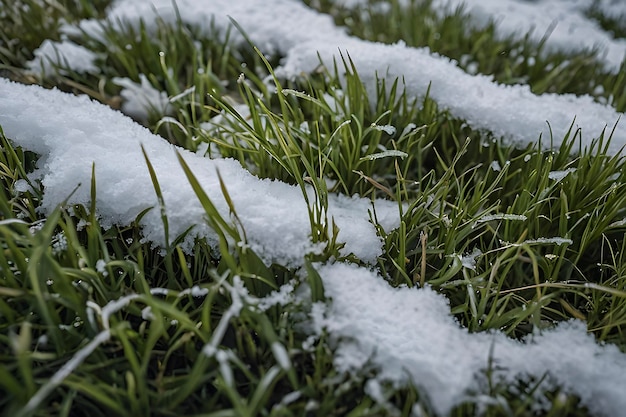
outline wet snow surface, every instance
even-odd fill
[[[71,203],[89,204],[91,169],[95,163],[99,215],[104,225],[131,223],[142,210],[159,205],[140,149],[143,145],[160,181],[168,214],[171,240],[192,225],[192,236],[203,236],[216,245],[216,235],[203,223],[204,214],[176,159],[176,151],[183,156],[225,219],[230,215],[218,183],[217,170],[221,173],[252,246],[265,261],[298,267],[307,253],[321,250],[311,242],[306,204],[300,190],[287,184],[255,178],[234,160],[210,160],[175,147],[119,113],[83,98],[0,80],[0,123],[6,134],[19,145],[42,155],[33,177],[42,180],[45,190],[42,210],[49,211],[69,196]],[[335,365],[339,370],[356,373],[371,366],[378,376],[368,382],[368,392],[375,394],[383,381],[399,386],[411,382],[423,390],[439,416],[473,395],[482,382],[492,354],[496,379],[511,382],[518,378],[545,378],[544,387],[560,387],[579,396],[595,415],[614,416],[625,410],[626,357],[614,347],[597,344],[581,322],[568,322],[518,343],[498,332],[470,334],[452,319],[446,298],[429,289],[391,288],[381,277],[367,268],[338,263],[317,266],[330,301],[314,306],[310,320],[317,332],[327,331],[336,349]],[[548,134],[546,121],[550,122],[557,146],[572,122],[581,129],[585,144],[597,137],[605,126],[612,128],[620,116],[613,108],[595,103],[588,97],[532,94],[527,86],[500,86],[488,76],[465,74],[453,61],[421,49],[367,42],[346,35],[345,30],[334,25],[332,19],[292,0],[179,0],[176,5],[184,22],[209,30],[209,21],[222,30],[231,25],[229,16],[235,19],[263,52],[284,55],[277,73],[289,77],[314,70],[319,64],[318,54],[327,63],[347,52],[355,63],[363,80],[374,88],[375,74],[390,80],[404,76],[406,93],[422,98],[430,84],[430,96],[457,117],[465,119],[472,128],[488,130],[508,140],[525,144]],[[463,2],[477,25],[496,19],[501,36],[530,34],[538,39],[556,22],[547,46],[554,49],[569,50],[599,46],[607,70],[616,71],[624,56],[624,40],[614,39],[583,14],[592,0],[552,1],[490,0],[434,1],[444,14]],[[334,195],[330,202],[330,213],[340,228],[339,240],[345,242],[344,254],[352,253],[372,265],[381,253],[381,241],[369,220],[372,207],[387,231],[399,224],[396,204]],[[136,25],[144,18],[150,30],[156,11],[165,21],[176,22],[176,12],[170,0],[115,1],[108,14],[109,22]],[[50,61],[58,60],[77,71],[96,72],[93,54],[68,42],[45,42],[36,54],[31,68],[49,70]],[[158,210],[152,210],[141,220],[145,238],[162,247],[166,241]],[[615,129],[611,153],[626,144],[626,122]],[[623,15],[626,7],[617,2],[601,1],[597,5],[613,16]],[[83,21],[80,29],[99,37],[99,22]],[[459,255],[465,268],[472,268],[480,252]],[[144,97],[156,97],[154,105],[167,106],[159,92],[148,91]],[[547,236],[545,242],[558,244],[571,242]],[[119,83],[140,92],[141,87],[119,79]],[[551,178],[557,182],[570,172],[555,172]],[[141,117],[141,103],[130,103],[136,114]],[[243,38],[234,32],[231,42],[243,42]],[[360,0],[343,1],[353,8]],[[78,28],[65,27],[67,34]],[[183,245],[190,248],[191,237]]]

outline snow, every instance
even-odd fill
[[[95,265],[96,271],[106,277],[108,274],[108,272],[106,270],[106,261],[102,259],[99,259],[96,263]]]
[[[532,1],[516,0],[434,0],[431,5],[442,16],[454,14],[461,6],[470,17],[476,27],[483,27],[492,22],[496,23],[496,33],[501,39],[512,36],[520,38],[528,34],[531,41],[538,43],[545,39],[545,53],[557,52],[576,53],[599,48],[599,57],[609,72],[617,73],[626,55],[626,39],[614,39],[612,34],[602,29],[597,22],[588,18],[585,14],[592,8],[606,16],[617,20],[626,16],[626,3],[618,0],[536,0]],[[368,7],[370,0],[331,0],[334,4],[347,8]],[[407,0],[400,3],[407,6],[412,3]]]
[[[565,170],[553,171],[551,171],[548,176],[549,179],[553,180],[557,183],[561,181],[571,173],[576,171],[576,169],[574,168],[569,168]]]
[[[96,171],[98,216],[105,227],[131,224],[142,210],[159,205],[141,150],[142,145],[156,171],[169,220],[170,236],[165,236],[159,210],[151,210],[141,221],[144,238],[161,247],[188,228],[195,227],[182,245],[190,250],[194,237],[204,237],[215,247],[218,237],[204,222],[205,215],[175,156],[180,153],[225,219],[231,218],[216,175],[219,170],[248,237],[248,243],[265,262],[300,267],[306,254],[319,252],[320,247],[311,242],[307,206],[299,189],[281,182],[257,179],[233,160],[209,159],[175,147],[119,113],[91,100],[33,86],[27,87],[0,79],[0,126],[15,143],[42,156],[31,178],[41,180],[45,189],[41,211],[47,213],[69,197],[68,203],[89,205],[92,166]],[[366,385],[369,393],[384,401],[383,382],[401,386],[411,382],[422,390],[438,415],[443,415],[467,398],[481,399],[478,388],[492,359],[496,379],[506,382],[547,376],[542,388],[559,387],[577,396],[597,416],[620,415],[625,408],[626,358],[615,346],[597,344],[582,322],[573,321],[536,333],[519,343],[498,332],[471,334],[452,318],[446,298],[428,288],[393,288],[368,268],[340,263],[317,265],[329,302],[312,305],[310,326],[318,336],[326,331],[335,349],[334,364],[340,372],[357,373],[372,368],[375,376]],[[488,76],[465,74],[453,61],[421,49],[373,43],[350,37],[328,17],[305,7],[297,0],[178,0],[180,19],[207,31],[209,21],[223,32],[234,18],[264,53],[284,56],[277,73],[291,78],[319,67],[318,52],[326,64],[349,54],[370,90],[375,89],[375,74],[388,81],[403,76],[405,90],[411,97],[423,97],[430,85],[430,97],[475,129],[486,130],[511,141],[526,144],[549,134],[548,120],[557,146],[574,119],[588,145],[607,125],[610,129],[620,116],[613,108],[594,103],[590,97],[532,94],[527,86],[500,86]],[[502,35],[529,31],[540,37],[558,16],[558,23],[548,43],[555,48],[584,48],[603,42],[602,33],[593,22],[579,20],[591,0],[553,1],[467,1],[467,6],[478,22],[496,19]],[[363,198],[330,195],[329,215],[340,228],[339,241],[347,243],[341,254],[353,253],[366,263],[374,265],[383,245],[368,217],[373,203]],[[90,323],[96,324],[94,314],[98,313],[105,330],[75,355],[28,403],[32,409],[95,349],[110,338],[108,317],[139,297],[133,293],[100,307],[92,302],[87,310]],[[107,16],[113,27],[145,21],[149,30],[155,28],[154,12],[169,23],[178,18],[170,0],[115,1]],[[31,68],[36,70],[60,59],[60,65],[79,71],[98,72],[93,54],[68,41],[57,43],[46,41],[37,52]],[[222,317],[209,343],[202,349],[207,356],[215,356],[226,379],[231,378],[228,353],[217,349],[230,319],[237,316],[250,298],[237,276],[232,286],[225,284],[233,303]],[[137,117],[145,116],[145,105],[166,104],[163,94],[152,90],[147,101],[130,93],[145,96],[148,90],[142,79],[141,87],[123,80],[126,110],[138,109]],[[387,231],[398,226],[398,204],[375,201],[376,217]],[[258,303],[260,309],[297,301],[292,282]],[[621,40],[606,42],[604,59],[609,69],[624,57]],[[626,128],[623,122],[616,128],[610,152],[617,153],[626,142]],[[567,237],[547,237],[508,245],[535,244],[573,244]],[[289,353],[277,343],[271,348],[282,369],[290,368]],[[99,21],[83,21],[79,28],[95,36],[103,36]],[[522,215],[496,213],[478,221],[523,220]],[[474,268],[479,250],[458,257],[465,268]],[[605,0],[598,5],[619,17],[624,8]],[[194,287],[182,293],[202,297],[206,289]],[[580,23],[580,33],[568,33],[574,23]],[[233,31],[232,42],[244,42],[243,37]],[[276,9],[286,17],[277,24]],[[167,290],[154,288],[152,294],[167,294]],[[78,28],[66,26],[63,31],[76,33]],[[150,316],[148,307],[141,313]]]
[[[141,310],[141,316],[143,320],[147,321],[151,321],[155,319],[155,317],[153,313],[152,314],[152,309],[149,305]]]
[[[520,243],[513,243],[501,241],[502,244],[511,247],[515,247],[525,245],[534,245],[539,244],[543,245],[548,244],[554,244],[558,246],[565,245],[572,245],[573,241],[569,238],[557,237],[552,237],[548,238],[544,237],[541,237],[536,239],[527,239]]]
[[[201,298],[204,297],[209,294],[209,290],[207,288],[203,288],[196,285],[192,287],[193,288],[182,290],[178,295],[178,297],[181,297],[185,295],[189,294],[193,297],[197,298]]]
[[[259,300],[257,306],[261,311],[265,311],[276,305],[283,306],[290,304],[296,303],[295,290],[295,286],[293,282],[288,282],[280,287],[279,289],[270,293],[270,294]]]
[[[597,0],[594,6],[597,10],[601,12],[605,16],[614,19],[618,19],[626,17],[626,3],[622,1],[618,0]]]
[[[513,36],[521,37],[528,33],[530,40],[538,43],[547,36],[544,53],[557,52],[575,53],[599,47],[599,56],[608,71],[617,73],[626,55],[626,39],[614,39],[611,34],[603,30],[598,23],[588,18],[584,13],[593,6],[594,0],[540,0],[536,1],[506,0],[437,0],[433,3],[445,14],[453,13],[458,7],[463,6],[465,11],[470,14],[476,26],[482,27],[491,22],[497,22],[497,34],[502,38]],[[619,6],[605,0],[598,5],[598,9],[610,17],[626,10],[623,3]]]
[[[120,94],[124,100],[122,106],[122,111],[126,114],[142,122],[147,122],[151,111],[161,116],[171,114],[172,110],[170,100],[165,92],[156,90],[151,84],[144,74],[139,74],[140,80],[139,84],[127,78],[117,77],[112,80],[117,85],[123,87]]]
[[[490,167],[493,171],[499,172],[502,169],[500,164],[499,161],[495,160],[491,162]]]
[[[69,41],[54,42],[46,39],[34,53],[35,56],[33,60],[28,62],[28,66],[33,72],[50,75],[54,74],[59,66],[61,75],[67,73],[62,68],[69,68],[77,72],[97,74],[101,71],[94,63],[97,57],[95,53],[86,48]]]
[[[475,270],[476,266],[476,258],[484,254],[482,252],[479,248],[474,248],[472,252],[468,254],[462,255],[464,256],[459,256],[461,263],[463,267],[468,269]]]
[[[291,360],[287,351],[285,347],[279,342],[272,342],[271,347],[272,352],[277,361],[279,365],[283,370],[287,371],[292,368]]]
[[[211,160],[173,146],[118,112],[84,97],[77,97],[54,90],[50,91],[36,86],[25,86],[0,79],[0,123],[6,135],[16,143],[41,155],[36,172],[30,176],[41,180],[45,188],[42,209],[46,214],[67,199],[67,203],[89,206],[91,173],[94,163],[97,193],[97,210],[104,227],[131,224],[144,209],[159,205],[141,149],[144,147],[155,170],[163,195],[168,218],[171,242],[191,226],[195,227],[183,243],[183,248],[191,249],[194,237],[204,237],[217,249],[218,237],[204,221],[205,212],[188,182],[176,156],[176,151],[181,154],[224,218],[229,219],[229,208],[222,194],[217,174],[219,170],[245,230],[249,245],[269,264],[275,262],[293,266],[301,265],[305,254],[320,252],[320,246],[311,242],[309,216],[303,195],[297,187],[271,180],[260,180],[246,171],[234,160]],[[388,231],[399,221],[398,205],[388,201],[377,201],[374,208],[369,199],[339,195],[329,195],[329,222],[332,218],[340,228],[338,240],[347,243],[341,252],[344,256],[352,253],[366,262],[374,263],[381,252],[382,242],[370,220],[370,211],[375,209],[380,223]],[[140,222],[145,238],[162,248],[166,243],[160,210],[151,210]]]
[[[482,223],[491,221],[496,220],[505,220],[520,221],[524,221],[528,219],[525,215],[511,214],[491,214],[480,217],[477,221],[477,223]]]
[[[461,328],[451,315],[446,298],[430,289],[393,288],[374,272],[352,265],[337,263],[318,266],[326,294],[333,302],[312,316],[318,331],[327,330],[335,349],[334,364],[340,372],[358,373],[373,368],[376,372],[378,381],[400,386],[411,382],[424,391],[438,416],[446,415],[454,406],[475,395],[479,398],[479,382],[486,383],[484,373],[492,359],[493,380],[514,383],[517,378],[529,380],[533,377],[539,380],[547,373],[548,377],[542,384],[543,389],[558,386],[567,392],[580,396],[582,403],[596,415],[612,416],[621,414],[626,404],[624,395],[626,358],[614,345],[598,345],[592,336],[587,334],[585,323],[576,321],[565,322],[553,329],[534,334],[522,342],[515,341],[498,332],[471,334]]]
[[[574,129],[582,128],[584,144],[590,145],[592,138],[597,138],[606,126],[611,129],[621,116],[612,107],[595,103],[590,96],[546,94],[539,96],[532,93],[527,85],[517,85],[505,86],[494,83],[490,76],[466,74],[452,61],[430,54],[427,50],[408,48],[401,44],[389,45],[370,43],[346,37],[340,48],[348,52],[359,73],[361,80],[372,86],[376,85],[375,73],[389,82],[399,77],[403,78],[406,93],[414,97],[424,97],[429,90],[429,97],[454,116],[463,119],[472,129],[490,131],[496,136],[521,145],[536,142],[540,135],[548,139],[552,131],[555,146],[559,146],[574,121]],[[338,56],[337,47],[325,42],[311,42],[290,52],[277,72],[286,76],[295,76],[303,72],[313,71],[318,62],[317,50],[324,62],[331,62]],[[617,126],[609,152],[617,153],[622,145],[626,143],[626,125],[622,123]]]
[[[170,0],[138,0],[131,2],[116,1],[109,11],[107,19],[112,27],[137,26],[143,18],[148,30],[156,28],[155,11],[165,22],[176,23],[180,11],[180,19],[209,33],[208,21],[223,35],[232,25],[232,18],[245,30],[248,37],[264,54],[279,54],[284,57],[275,73],[292,79],[304,73],[310,73],[319,67],[320,59],[331,67],[333,62],[349,56],[355,65],[362,80],[374,91],[376,84],[376,76],[390,83],[399,77],[404,80],[404,88],[410,97],[423,98],[426,94],[454,116],[465,120],[470,127],[477,130],[485,130],[514,143],[526,144],[536,142],[540,135],[548,139],[552,133],[557,148],[571,126],[582,129],[584,144],[588,145],[601,134],[604,128],[612,129],[622,115],[609,106],[596,103],[590,96],[545,94],[540,96],[533,94],[527,85],[506,86],[495,83],[490,76],[466,74],[453,60],[431,53],[427,48],[410,48],[401,43],[390,45],[370,42],[348,36],[345,29],[336,27],[331,17],[312,10],[297,0],[267,0],[263,2],[240,0],[178,0],[176,11]],[[526,2],[511,0],[492,0],[493,9],[484,7],[483,1],[468,2],[491,17],[514,9],[510,19],[502,20],[503,30],[516,33],[535,26],[535,17],[549,27],[554,16],[575,19],[573,23],[562,23],[569,28],[583,17],[577,12],[587,0],[575,0],[578,9],[559,3],[565,11],[551,5],[551,1]],[[572,35],[567,28],[561,36],[555,28],[557,45],[586,44],[574,41],[580,36],[587,42],[598,43],[596,35],[583,27]],[[615,131],[610,152],[617,153],[626,142],[626,124],[622,122]],[[80,23],[80,29],[96,37],[102,36],[102,22],[88,20]],[[626,48],[610,48],[605,55],[616,63],[623,59]],[[234,29],[231,33],[231,41],[238,44],[247,41]],[[290,16],[277,25],[275,10],[280,10],[283,16]],[[77,27],[65,27],[66,32],[77,32]],[[542,21],[544,13],[551,20],[547,23]],[[519,26],[518,22],[526,22],[526,27]]]

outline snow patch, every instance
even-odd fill
[[[151,210],[140,220],[144,238],[163,248],[167,238],[170,242],[192,226],[192,231],[182,243],[183,249],[190,250],[196,237],[204,237],[217,250],[218,237],[205,221],[205,213],[186,177],[177,158],[177,152],[181,155],[225,219],[230,219],[230,210],[222,193],[217,172],[220,172],[248,238],[248,244],[268,264],[278,262],[287,266],[301,266],[305,253],[319,253],[321,245],[312,243],[307,204],[299,188],[281,182],[258,178],[245,171],[237,161],[221,159],[212,160],[173,146],[120,113],[89,99],[35,86],[25,86],[0,78],[0,123],[6,135],[18,145],[41,155],[37,170],[31,174],[31,180],[41,180],[44,186],[44,196],[41,208],[46,214],[71,195],[67,203],[89,206],[92,169],[94,165],[98,192],[96,204],[104,228],[117,224],[127,225],[132,223],[142,210],[160,206],[140,147],[143,146],[155,170],[162,192],[171,235],[166,238],[159,210]],[[341,255],[353,254],[366,262],[374,264],[382,252],[382,241],[370,219],[370,212],[375,211],[381,225],[387,232],[396,227],[400,218],[397,203],[331,194],[329,198],[328,221],[334,220],[340,230],[338,240],[345,243]],[[23,116],[35,114],[39,117]]]
[[[62,74],[67,74],[67,69],[81,73],[99,74],[100,70],[95,64],[97,56],[94,52],[82,46],[76,44],[70,41],[65,41],[57,42],[49,40],[45,40],[34,52],[34,59],[28,62],[27,66],[30,70],[43,76],[48,75],[53,75],[58,71]]]
[[[144,74],[139,74],[140,79],[140,83],[135,82],[130,79],[126,78],[117,77],[113,79],[113,83],[121,87],[123,87],[120,94],[124,100],[122,104],[122,111],[126,114],[134,118],[143,122],[147,122],[150,114],[155,113],[159,115],[167,115],[172,113],[172,109],[169,98],[165,92],[155,89]]]
[[[362,375],[363,370],[373,369],[379,382],[391,382],[395,387],[413,383],[427,396],[437,415],[446,415],[455,405],[472,398],[479,400],[482,392],[477,392],[491,361],[494,380],[512,383],[519,379],[547,377],[537,391],[558,386],[580,397],[583,405],[588,407],[593,414],[605,416],[621,415],[626,406],[623,388],[626,384],[626,356],[614,345],[599,345],[587,332],[584,322],[574,321],[562,323],[551,329],[529,336],[522,342],[515,341],[498,332],[472,334],[460,327],[451,315],[447,299],[429,288],[420,289],[404,287],[394,288],[374,272],[353,265],[337,263],[318,267],[326,293],[331,301],[324,311],[316,310],[312,317],[318,331],[327,331],[335,348],[334,364],[339,371]]]

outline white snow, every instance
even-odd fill
[[[318,267],[327,295],[332,301],[325,311],[318,310],[312,317],[318,330],[326,329],[335,345],[335,366],[342,372],[358,373],[366,369],[375,368],[379,382],[387,381],[397,386],[411,382],[425,392],[437,415],[446,415],[454,406],[471,397],[479,386],[478,381],[485,381],[484,372],[488,367],[491,354],[495,381],[513,382],[518,378],[542,378],[547,372],[548,378],[542,383],[544,388],[559,386],[567,392],[580,396],[582,403],[596,415],[611,416],[621,415],[626,406],[623,388],[626,384],[626,357],[614,345],[600,345],[587,333],[585,323],[576,321],[567,322],[527,338],[523,343],[515,341],[498,332],[470,334],[451,317],[448,303],[445,297],[429,289],[392,288],[378,275],[364,268],[340,263]]]
[[[151,321],[155,319],[155,317],[150,306],[147,306],[141,310],[141,315],[142,319],[147,321]]]
[[[614,39],[612,34],[602,29],[599,24],[586,16],[586,12],[593,7],[607,17],[618,19],[626,17],[626,2],[618,0],[486,0],[434,0],[431,5],[441,16],[452,15],[460,6],[472,19],[472,23],[477,27],[484,27],[491,22],[496,23],[496,34],[501,38],[512,36],[520,38],[528,34],[530,40],[539,43],[546,37],[544,53],[559,52],[575,53],[598,48],[600,60],[604,63],[607,70],[614,73],[618,72],[626,54],[626,39]],[[370,0],[331,0],[334,4],[347,8],[368,7]],[[407,6],[412,3],[407,0],[401,0],[401,4]]]
[[[46,39],[34,53],[35,58],[27,63],[32,72],[50,75],[54,74],[58,69],[61,74],[67,74],[64,69],[71,69],[77,72],[91,73],[96,74],[101,71],[95,64],[96,54],[86,48],[69,41],[54,42]]]
[[[194,236],[206,237],[210,244],[217,245],[217,236],[204,221],[204,211],[187,180],[176,157],[176,151],[182,155],[224,218],[229,219],[229,210],[220,188],[217,171],[221,174],[252,248],[268,263],[277,262],[294,266],[301,265],[305,253],[319,252],[320,246],[311,242],[309,216],[303,195],[297,187],[274,181],[258,179],[246,171],[234,160],[212,160],[173,146],[118,112],[88,99],[34,86],[25,86],[0,79],[0,123],[6,135],[20,145],[41,155],[37,170],[31,177],[41,179],[46,190],[41,208],[47,213],[70,196],[68,203],[89,206],[91,171],[94,163],[97,192],[97,208],[104,228],[116,224],[128,225],[147,207],[157,207],[140,220],[145,238],[161,247],[165,247],[165,237],[157,199],[141,149],[142,144],[154,168],[163,193],[169,224],[170,242],[193,225],[193,230],[182,246],[188,250],[192,245]],[[329,222],[332,218],[340,228],[338,240],[347,243],[341,252],[345,255],[352,253],[366,262],[374,263],[381,252],[382,243],[369,219],[369,213],[373,208],[371,200],[339,195],[329,195]],[[378,219],[387,231],[399,221],[398,204],[380,200],[374,204]]]
[[[549,179],[553,180],[557,183],[561,181],[571,173],[576,171],[576,169],[574,168],[569,168],[565,170],[553,171],[551,171],[548,176]]]
[[[480,217],[477,221],[477,223],[482,223],[495,220],[505,220],[520,221],[524,221],[528,219],[525,215],[511,214],[491,214]]]
[[[479,248],[474,248],[472,252],[468,254],[462,255],[464,256],[459,256],[461,263],[463,267],[468,269],[475,270],[476,268],[476,258],[484,254],[482,252]]]
[[[203,288],[196,285],[192,287],[193,288],[182,290],[178,295],[178,297],[181,297],[185,295],[190,294],[192,297],[199,298],[205,297],[209,292],[208,288]]]
[[[286,371],[292,368],[291,360],[287,351],[285,347],[279,342],[273,342],[271,345],[271,350],[279,365],[282,369]]]
[[[572,240],[568,238],[558,237],[553,237],[549,238],[543,237],[535,239],[527,239],[520,243],[513,243],[509,242],[501,241],[502,244],[510,247],[526,245],[545,244],[554,244],[558,246],[563,245],[569,245],[574,244]]]
[[[34,177],[44,184],[43,212],[48,212],[71,195],[69,203],[89,205],[91,170],[95,163],[98,214],[103,225],[130,224],[144,208],[157,207],[142,218],[144,238],[161,246],[194,224],[193,231],[183,245],[190,249],[193,236],[204,236],[214,245],[217,236],[204,222],[204,214],[179,165],[175,152],[182,155],[222,215],[230,218],[215,172],[220,171],[253,249],[266,261],[291,266],[301,266],[304,255],[321,249],[311,242],[306,204],[300,190],[287,184],[255,178],[233,160],[210,159],[176,148],[119,113],[83,98],[35,87],[27,87],[0,79],[0,126],[15,143],[41,155]],[[496,366],[494,377],[512,383],[518,378],[541,378],[547,372],[544,388],[558,386],[575,395],[597,416],[619,416],[626,407],[623,389],[626,384],[626,357],[615,346],[597,344],[582,322],[567,322],[517,343],[498,332],[471,334],[452,319],[446,298],[429,289],[393,288],[370,269],[346,264],[317,265],[330,301],[312,306],[310,328],[327,332],[336,350],[335,365],[339,371],[358,373],[371,366],[378,375],[367,384],[369,394],[382,398],[383,381],[399,386],[411,382],[424,391],[439,416],[473,395],[491,358]],[[556,147],[575,117],[587,144],[607,125],[611,128],[620,116],[613,108],[594,103],[590,97],[532,94],[527,86],[500,86],[487,76],[466,74],[454,62],[423,49],[373,43],[350,37],[327,16],[312,11],[296,0],[178,0],[178,10],[183,21],[207,29],[210,21],[223,31],[235,19],[263,52],[285,56],[276,72],[291,78],[313,70],[319,65],[318,52],[326,64],[349,53],[363,79],[373,91],[376,73],[387,81],[403,76],[405,89],[411,97],[423,97],[430,84],[430,97],[475,129],[483,129],[513,141],[528,143],[548,134],[547,120],[553,130]],[[556,48],[585,48],[603,39],[596,24],[578,21],[591,0],[553,1],[467,1],[468,9],[478,19],[497,19],[502,35],[533,30],[533,36],[541,36],[557,16],[558,23],[549,41]],[[341,229],[339,240],[347,243],[342,254],[352,253],[372,265],[381,251],[381,241],[369,219],[372,202],[360,198],[331,195],[329,213]],[[90,342],[31,399],[28,406],[33,408],[99,345],[109,340],[108,317],[138,297],[134,293],[100,307],[92,302],[87,310],[92,325],[98,312],[105,330]],[[141,18],[154,30],[154,11],[169,23],[178,18],[170,0],[115,1],[107,16],[113,25],[137,25]],[[46,41],[36,54],[33,70],[60,56],[62,65],[80,71],[95,71],[93,55],[68,41],[56,44]],[[245,288],[237,276],[232,287],[226,285],[233,301],[203,352],[218,358],[223,375],[229,377],[229,356],[217,349],[229,322],[249,300]],[[164,236],[156,197],[141,150],[143,144],[159,179],[169,220],[170,236]],[[375,201],[377,217],[387,231],[398,224],[398,206],[389,202]],[[620,62],[624,55],[622,41],[610,39],[605,45],[607,67]],[[290,302],[291,284],[258,306],[268,306]],[[611,150],[615,154],[626,141],[626,125],[622,122],[616,129]],[[285,370],[290,366],[289,355],[281,345],[272,345],[273,354]],[[558,237],[529,240],[520,244],[572,244],[570,239]],[[83,21],[80,29],[101,37],[100,21]],[[523,220],[523,215],[488,215],[478,221]],[[479,250],[460,257],[463,266],[473,269]],[[607,0],[598,3],[617,15],[624,10]],[[207,291],[195,286],[186,293],[202,297]],[[573,24],[580,22],[581,33],[568,33]],[[233,42],[243,42],[243,37],[233,32]],[[153,294],[166,294],[165,290],[155,288]],[[66,34],[78,28],[65,26]],[[160,92],[149,103],[161,100]]]
[[[620,0],[597,0],[594,6],[598,10],[605,16],[611,18],[615,19],[626,18],[626,3]]]
[[[151,112],[155,113],[161,116],[171,114],[172,110],[170,100],[165,92],[155,89],[144,74],[140,74],[140,83],[137,83],[127,78],[117,77],[112,80],[117,85],[123,87],[120,94],[124,100],[122,104],[122,111],[134,118],[146,123]]]
[[[497,136],[525,145],[537,141],[539,135],[549,139],[551,131],[554,136],[554,145],[558,147],[575,118],[574,127],[582,129],[584,143],[589,144],[608,126],[609,131],[622,115],[609,106],[596,103],[588,96],[546,94],[539,96],[532,93],[527,85],[506,86],[495,83],[490,76],[469,74],[460,69],[455,62],[435,54],[424,48],[410,48],[401,43],[389,45],[365,41],[346,35],[345,29],[336,27],[330,16],[321,14],[307,7],[297,0],[267,0],[260,2],[245,0],[177,0],[177,7],[182,21],[208,31],[208,21],[223,32],[232,27],[231,18],[238,22],[252,41],[265,54],[278,53],[284,57],[276,71],[278,75],[291,78],[314,71],[322,61],[332,67],[333,59],[341,63],[342,56],[351,58],[364,82],[370,87],[372,100],[377,76],[389,82],[401,77],[404,81],[404,88],[410,97],[423,97],[428,93],[441,107],[449,110],[453,116],[463,119],[474,129],[491,131]],[[115,1],[106,18],[114,28],[124,25],[137,26],[142,18],[148,30],[153,30],[156,25],[155,12],[166,22],[175,23],[178,16],[170,0],[136,0],[132,2]],[[525,2],[510,0],[489,0],[495,9],[485,13],[491,18],[500,10],[514,10],[511,21],[505,20],[507,30],[516,33],[523,30],[516,22],[526,22],[526,29],[532,27],[535,16],[540,20],[543,12],[551,21],[555,15],[582,19],[572,6],[560,12],[549,1]],[[621,122],[615,131],[610,152],[615,153],[626,143],[626,123]],[[79,28],[96,37],[101,36],[101,21],[82,21]],[[623,60],[625,49],[613,48],[605,55],[616,62]],[[576,44],[575,38],[566,36],[570,29],[566,29],[562,36],[555,36],[563,45]],[[235,29],[230,36],[233,42],[245,42]],[[595,36],[583,31],[583,37],[596,43]],[[276,24],[276,9],[286,18]],[[478,0],[472,3],[486,10]],[[66,31],[76,31],[76,28],[66,27]]]
[[[96,271],[106,277],[108,274],[108,272],[106,270],[106,261],[102,259],[99,259],[96,263],[95,265]]]
[[[574,53],[592,49],[596,47],[600,49],[600,58],[604,63],[607,70],[615,73],[619,71],[621,64],[626,56],[626,39],[614,39],[611,34],[603,30],[598,23],[588,18],[585,13],[593,4],[595,0],[540,0],[534,1],[512,0],[437,0],[433,3],[444,14],[451,14],[458,6],[463,6],[465,11],[469,13],[477,26],[482,27],[493,21],[497,23],[497,32],[502,38],[510,36],[522,37],[527,34],[532,41],[539,43],[544,37],[548,36],[545,43],[546,52],[562,51]],[[615,16],[625,10],[623,1],[620,7],[605,0],[597,6],[608,16]]]

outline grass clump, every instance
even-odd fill
[[[3,68],[19,78],[86,94],[112,106],[121,106],[118,77],[140,82],[143,76],[152,87],[169,97],[170,113],[150,112],[145,124],[177,145],[215,157],[233,157],[255,175],[296,184],[308,199],[312,240],[327,245],[322,253],[308,258],[302,269],[266,264],[246,244],[246,234],[230,201],[230,218],[223,219],[181,157],[180,162],[219,242],[215,248],[199,238],[189,253],[180,249],[181,235],[159,251],[141,239],[140,216],[131,225],[101,228],[95,203],[88,207],[62,205],[45,217],[38,209],[43,195],[42,185],[28,178],[38,158],[1,135],[0,164],[0,414],[25,416],[64,415],[350,416],[435,414],[418,387],[382,385],[380,395],[372,396],[367,384],[376,371],[368,368],[358,375],[339,374],[332,364],[335,345],[327,334],[312,338],[307,319],[314,302],[328,302],[314,262],[340,259],[337,226],[326,220],[329,192],[395,200],[403,219],[395,231],[378,230],[385,246],[376,268],[392,285],[431,286],[449,298],[452,314],[471,332],[498,329],[517,339],[571,318],[582,319],[599,342],[613,343],[625,352],[626,298],[626,194],[623,156],[608,156],[609,130],[586,149],[581,146],[581,132],[572,129],[566,138],[545,138],[522,150],[496,139],[488,132],[473,131],[427,97],[417,101],[406,97],[401,79],[368,91],[348,56],[315,74],[304,74],[296,80],[278,80],[273,70],[281,57],[266,57],[248,46],[232,47],[227,33],[156,21],[153,27],[102,23],[102,38],[73,33],[73,40],[98,54],[100,74],[82,74],[59,65],[55,73],[34,79],[23,68],[43,38],[58,39],[59,24],[43,15],[60,4],[31,0],[24,9],[3,4],[3,12],[39,27],[22,38],[19,24],[6,26],[7,48],[0,50]],[[368,8],[357,12],[322,6],[359,37],[387,42],[403,39],[410,45],[427,47],[458,60],[465,70],[491,74],[502,83],[529,83],[534,92],[591,93],[624,110],[623,79],[603,72],[592,51],[574,56],[548,54],[527,39],[496,39],[494,25],[472,29],[463,10],[440,19],[427,3],[413,2],[405,9],[393,0],[387,10]],[[495,380],[487,368],[476,387],[476,396],[455,407],[450,416],[483,415],[590,415],[576,397],[555,389],[545,392],[540,380],[521,380],[512,385]],[[101,15],[107,3],[64,2],[62,10],[68,22]],[[264,297],[288,284],[298,296],[285,305],[264,303]],[[156,196],[162,199],[159,180],[146,157]],[[95,176],[91,185],[93,202],[98,189]],[[605,85],[604,93],[594,94],[596,85]],[[344,260],[360,263],[353,255]]]

